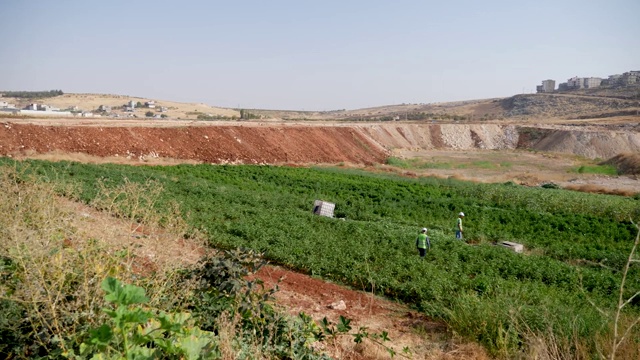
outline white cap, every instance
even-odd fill
[[[428,229],[426,228],[422,228],[421,232],[427,232]]]
[[[465,215],[462,211],[461,213],[460,211],[459,216],[465,216]]]

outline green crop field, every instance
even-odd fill
[[[495,355],[507,357],[522,347],[527,335],[551,334],[558,341],[581,340],[596,353],[594,338],[610,330],[612,315],[618,304],[622,273],[638,231],[631,221],[640,219],[640,201],[618,196],[579,193],[556,189],[528,188],[511,184],[477,184],[431,178],[411,179],[336,168],[293,168],[262,166],[231,166],[187,165],[160,167],[84,164],[65,162],[54,163],[35,161],[17,163],[4,159],[0,163],[21,167],[49,182],[78,184],[77,197],[88,203],[96,193],[98,182],[112,188],[126,181],[140,182],[155,181],[163,188],[162,199],[156,206],[160,209],[177,200],[191,228],[204,232],[213,246],[225,248],[246,247],[263,252],[270,261],[363,290],[375,292],[411,305],[433,318],[445,321],[456,334],[483,344]],[[423,261],[416,255],[415,238],[420,227],[428,227],[432,248]],[[640,266],[631,266],[622,295],[627,300],[640,290]],[[310,211],[316,198],[337,204],[334,219],[315,216]],[[526,254],[518,254],[491,244],[502,239],[525,244]],[[455,215],[464,210],[465,242],[454,239]],[[640,317],[640,296],[635,296],[622,313],[629,318]]]

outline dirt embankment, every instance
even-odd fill
[[[527,149],[576,155],[593,159],[609,159],[621,153],[640,153],[640,130],[638,126],[627,128],[594,125],[522,124],[482,124],[366,123],[301,123],[295,124],[256,122],[252,123],[156,122],[149,121],[142,124],[130,124],[125,122],[83,123],[65,120],[61,123],[29,121],[8,121],[0,124],[0,155],[26,155],[56,153],[80,153],[105,158],[135,159],[148,161],[155,158],[188,160],[209,163],[279,164],[338,163],[370,164],[381,163],[396,150],[508,150]]]
[[[531,126],[488,124],[433,124],[429,125],[417,124],[377,124],[375,125],[359,125],[358,129],[383,146],[389,149],[417,150],[440,149],[469,150],[506,150],[525,149],[572,154],[594,159],[598,158],[607,159],[621,153],[640,153],[640,131],[615,131],[604,128],[549,125]]]
[[[0,155],[37,154],[54,152],[69,153],[81,153],[101,157],[118,157],[132,159],[171,158],[213,163],[277,164],[284,163],[330,163],[349,162],[363,164],[382,163],[387,156],[386,151],[352,128],[346,127],[320,126],[313,127],[297,126],[214,126],[180,127],[107,127],[85,126],[46,126],[30,124],[17,124],[6,122],[0,126]]]

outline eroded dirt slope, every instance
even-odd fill
[[[577,155],[593,159],[597,158],[608,159],[620,153],[640,153],[640,133],[637,127],[619,130],[594,126],[544,125],[490,124],[388,124],[357,125],[361,131],[386,148],[408,150],[450,149],[457,150],[505,150],[528,149]]]
[[[593,159],[608,159],[621,153],[640,153],[640,127],[637,123],[598,125],[585,123],[561,124],[480,123],[470,124],[408,123],[396,122],[374,123],[324,123],[232,122],[212,123],[204,122],[152,121],[135,122],[106,120],[84,122],[79,120],[6,120],[0,127],[0,155],[59,153],[82,153],[99,157],[116,157],[127,159],[171,158],[209,163],[281,164],[286,163],[341,163],[368,164],[381,163],[395,150],[508,150],[525,149],[576,155]]]
[[[0,126],[0,155],[44,153],[52,152],[81,153],[102,157],[147,158],[157,157],[195,160],[208,163],[247,163],[251,164],[266,163],[270,164],[287,163],[330,163],[349,162],[362,164],[383,162],[386,156],[385,150],[372,142],[356,130],[348,127],[318,126],[311,127],[299,126],[208,126],[186,127],[109,127],[87,126],[47,126],[6,122]]]

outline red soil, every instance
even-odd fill
[[[0,125],[0,155],[39,154],[54,152],[71,153],[83,153],[99,157],[148,158],[169,158],[211,163],[281,164],[286,163],[334,163],[345,162],[361,164],[383,163],[386,155],[383,150],[352,128],[331,126],[270,126],[266,127],[237,125],[177,127],[109,127],[87,126],[51,126],[5,122]]]

